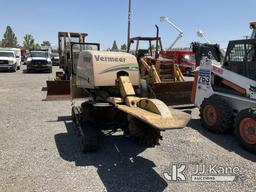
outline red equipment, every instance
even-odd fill
[[[192,75],[194,72],[196,64],[195,59],[194,53],[190,50],[169,50],[165,51],[161,51],[160,54],[163,56],[161,57],[172,59],[176,65],[177,63],[182,73],[188,75]]]

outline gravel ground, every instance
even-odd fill
[[[100,149],[95,153],[84,154],[79,151],[78,140],[70,117],[71,101],[53,101],[49,102],[43,101],[45,97],[45,81],[51,74],[25,74],[22,70],[15,73],[0,73],[0,149],[0,191],[13,191],[17,192],[36,191],[68,191],[93,191],[110,191],[114,192],[123,191],[154,191],[173,191],[177,192],[190,191],[256,191],[256,168],[255,164],[256,156],[245,151],[238,145],[233,134],[217,135],[208,132],[201,127],[197,109],[184,111],[191,114],[192,118],[188,127],[180,130],[171,130],[163,133],[163,139],[160,146],[146,149],[136,144],[131,138],[123,137],[119,135],[102,137]],[[191,182],[191,175],[197,164],[209,166],[213,165],[220,166],[239,167],[239,171],[235,173],[236,177],[235,182]],[[169,181],[163,177],[163,172],[170,173],[170,164],[185,162],[187,168],[185,172],[187,181]]]

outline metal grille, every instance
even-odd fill
[[[0,60],[0,65],[3,64],[9,64],[8,60]]]
[[[232,50],[231,49],[230,56],[230,61],[234,61],[238,62],[240,61],[241,63],[244,59],[245,53],[245,48],[244,44],[236,44]]]
[[[45,60],[33,60],[32,62],[33,64],[42,65],[47,64],[47,61]]]

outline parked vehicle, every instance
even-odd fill
[[[52,60],[52,64],[55,66],[59,66],[59,60],[60,62],[59,57],[60,56],[53,56],[51,60]]]
[[[50,73],[52,72],[52,62],[49,55],[48,51],[40,50],[31,50],[26,60],[27,70],[27,72],[38,71],[46,71]]]
[[[0,69],[3,70],[9,70],[14,72],[16,71],[18,67],[18,64],[19,60],[17,55],[16,57],[15,51],[9,50],[0,50]]]
[[[21,59],[22,61],[21,54],[21,49],[19,48],[0,48],[0,50],[7,51],[14,51],[15,53],[15,57],[17,61],[16,62],[17,66],[17,70],[19,70],[21,66],[21,61],[22,63]]]
[[[192,75],[194,72],[196,64],[195,59],[194,53],[190,50],[168,50],[166,51],[161,51],[161,55],[165,58],[173,59],[174,63],[178,65],[182,73],[186,75]]]
[[[24,48],[19,49],[21,50],[21,60],[24,64],[25,63],[27,52],[28,54],[28,49]]]
[[[22,60],[21,49],[19,48],[10,48],[10,50],[15,51],[15,54],[17,62],[17,68],[19,71],[21,66]]]

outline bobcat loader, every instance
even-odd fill
[[[244,40],[237,40],[229,42],[225,56],[224,58],[219,49],[218,45],[194,43],[192,43],[193,50],[195,53],[197,66],[199,66],[196,72],[192,93],[192,101],[200,110],[202,126],[211,131],[219,133],[223,133],[234,127],[237,138],[244,148],[254,153],[256,152],[256,39],[246,39]]]

